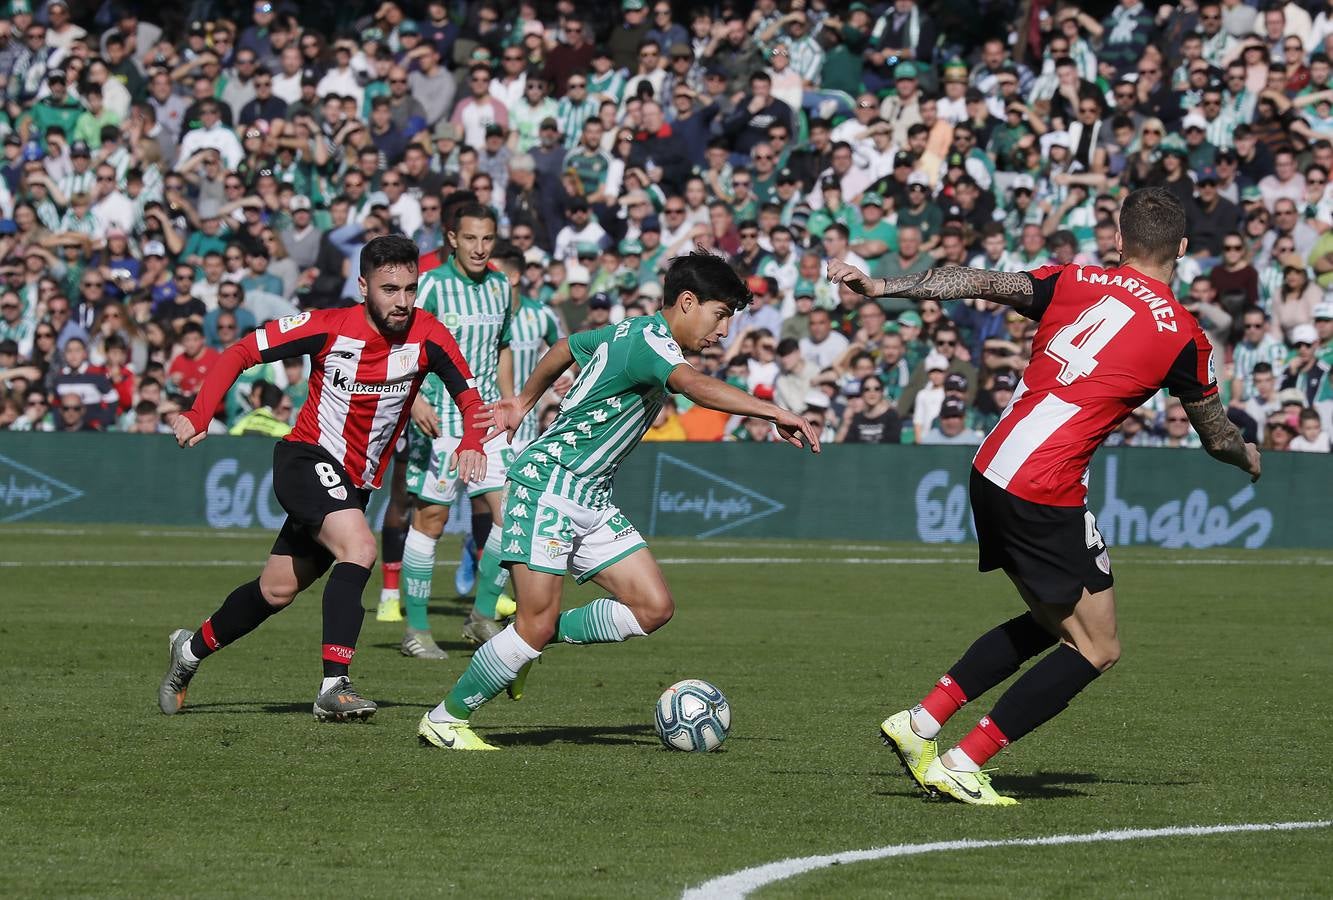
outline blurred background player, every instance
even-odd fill
[[[432,638],[427,615],[437,544],[448,518],[450,506],[461,497],[483,498],[486,507],[482,513],[473,512],[473,534],[497,527],[501,516],[499,497],[510,452],[506,436],[500,434],[487,444],[488,471],[486,480],[468,486],[448,464],[464,432],[465,424],[439,385],[428,378],[413,410],[408,445],[407,491],[414,496],[413,520],[405,539],[402,574],[408,621],[400,649],[405,656],[426,659],[445,659],[448,655]],[[444,264],[422,276],[417,301],[419,308],[441,320],[456,338],[484,400],[491,403],[513,395],[513,362],[507,334],[513,308],[509,278],[490,265],[497,234],[497,214],[488,205],[470,204],[457,209],[455,226],[447,235],[453,252]],[[492,541],[478,541],[485,549],[479,565],[479,583],[496,579],[499,566],[498,532]]]
[[[519,300],[509,325],[508,346],[512,355],[514,386],[516,392],[523,388],[544,352],[553,346],[559,338],[559,322],[551,307],[525,294],[519,287],[524,263],[523,256],[516,249],[507,248],[495,257],[496,264],[509,280],[511,289]],[[504,594],[509,572],[502,566],[492,566],[487,562],[486,577],[479,580],[474,605],[464,625],[462,635],[466,642],[479,646],[501,631],[501,622],[515,612],[514,599]],[[511,441],[511,452],[516,456],[538,436],[538,417],[532,413],[524,418]]]
[[[493,750],[467,726],[471,713],[506,689],[517,700],[527,670],[551,639],[578,644],[616,642],[654,632],[672,618],[675,605],[657,563],[636,529],[612,502],[612,479],[619,464],[633,449],[653,422],[668,390],[685,395],[703,407],[775,422],[784,441],[819,452],[819,442],[812,427],[803,418],[699,372],[685,362],[681,348],[694,352],[719,344],[727,334],[731,316],[751,303],[749,290],[727,262],[702,250],[674,262],[666,275],[663,311],[563,338],[542,358],[519,396],[499,402],[495,427],[513,434],[547,390],[576,361],[581,369],[551,428],[515,458],[506,483],[503,557],[516,585],[518,606],[515,620],[478,649],[448,697],[418,722],[419,739],[439,748],[465,750]],[[582,583],[592,579],[611,594],[570,611],[559,611],[565,572]]]
[[[364,615],[361,598],[376,556],[375,541],[364,513],[371,491],[379,487],[396,440],[406,424],[413,401],[427,373],[434,374],[457,406],[456,413],[467,424],[456,443],[457,458],[449,461],[466,481],[485,477],[483,403],[455,340],[438,321],[415,310],[418,247],[406,237],[386,236],[369,241],[361,252],[359,285],[365,304],[274,319],[226,350],[205,378],[191,410],[177,417],[173,427],[180,447],[193,447],[207,436],[207,425],[239,374],[254,364],[307,355],[312,357],[311,391],[293,431],[274,447],[273,489],[287,516],[260,577],[236,588],[194,633],[178,628],[169,638],[169,666],[158,691],[161,711],[172,716],[183,708],[188,686],[203,659],[255,629],[332,568],[323,596],[323,677],[312,711],[318,721],[370,718],[377,706],[357,693],[348,675]]]
[[[981,298],[1008,305],[1038,323],[1031,361],[998,425],[985,439],[975,459],[969,487],[982,571],[1005,570],[1030,610],[982,635],[918,705],[885,719],[880,730],[909,773],[929,793],[979,805],[1012,805],[1018,801],[998,794],[980,768],[1001,749],[1049,720],[1120,657],[1110,557],[1086,500],[1085,475],[1094,452],[1131,412],[1164,388],[1180,401],[1211,456],[1259,478],[1261,461],[1255,445],[1245,443],[1218,396],[1209,341],[1195,319],[1176,300],[1170,288],[1177,260],[1186,255],[1186,212],[1177,198],[1163,187],[1134,191],[1123,203],[1115,245],[1122,261],[1117,269],[1053,264],[1014,275],[952,266],[898,278],[872,279],[848,264],[830,260],[827,277],[865,295],[929,299]],[[978,725],[947,753],[938,756],[934,738],[951,715],[1053,646],[1052,650],[1015,681]]]

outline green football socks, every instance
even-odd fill
[[[630,608],[612,598],[598,598],[581,607],[561,613],[557,623],[556,641],[578,644],[620,642],[632,637],[646,635]]]
[[[499,526],[493,526],[487,539],[478,566],[476,594],[474,609],[480,616],[490,619],[497,618],[497,601],[508,582],[508,571],[501,566],[502,530]]]
[[[457,721],[467,721],[472,712],[496,696],[516,679],[522,667],[540,656],[540,652],[530,647],[518,634],[512,623],[475,652],[466,670],[441,704],[431,714],[434,721],[445,721],[440,712]]]
[[[401,574],[401,584],[409,628],[421,631],[429,631],[427,607],[430,598],[437,540],[413,528],[410,528],[404,545]]]

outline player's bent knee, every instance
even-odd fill
[[[369,542],[361,541],[355,543],[339,556],[338,561],[350,563],[369,569],[373,568],[377,558],[378,551],[373,538]]]
[[[1076,650],[1094,667],[1103,674],[1110,669],[1119,661],[1121,654],[1121,648],[1118,640],[1113,639],[1105,642],[1091,643],[1085,646],[1075,646]]]
[[[669,591],[662,590],[644,598],[633,606],[633,612],[644,632],[650,634],[664,626],[672,619],[675,610],[674,601]]]
[[[287,578],[265,574],[260,576],[259,583],[260,592],[266,602],[275,609],[281,609],[291,604],[299,592],[300,586],[295,578]]]

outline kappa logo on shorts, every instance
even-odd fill
[[[334,498],[341,501],[345,501],[348,496],[347,488],[340,484],[339,486],[328,489],[328,494]]]
[[[1111,574],[1111,564],[1108,552],[1104,550],[1096,557],[1095,561],[1098,568],[1105,574]]]
[[[286,333],[300,327],[306,323],[311,319],[311,313],[304,312],[299,314],[283,317],[278,320],[278,325],[280,333]]]

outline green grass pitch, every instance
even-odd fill
[[[1333,604],[1328,591],[1333,555],[1298,552],[1114,551],[1125,658],[1059,718],[997,757],[996,787],[1023,800],[1012,810],[923,803],[876,737],[880,719],[917,699],[978,633],[1021,608],[1002,575],[977,575],[969,547],[665,540],[653,542],[678,601],[677,618],[658,635],[616,646],[550,647],[519,704],[499,698],[473,721],[505,753],[461,754],[420,748],[414,727],[467,664],[457,635],[466,607],[452,597],[452,567],[438,568],[432,619],[452,658],[436,664],[398,655],[399,626],[367,620],[352,674],[381,710],[368,725],[317,725],[308,711],[319,679],[319,589],[201,668],[184,715],[163,718],[154,703],[170,629],[195,626],[235,584],[255,576],[271,534],[11,526],[0,530],[0,847],[0,896],[672,897],[713,877],[784,858],[925,841],[1030,837],[1113,829],[1326,819],[1333,804],[1326,757],[1331,725]],[[1066,846],[972,850],[831,867],[763,888],[755,897],[1328,896],[1331,829]],[[721,752],[703,756],[662,750],[652,730],[652,706],[661,689],[682,677],[708,678],[733,704],[733,731]],[[943,737],[957,738],[988,707],[988,696],[951,722]],[[597,595],[569,584],[567,605]],[[440,543],[445,564],[457,550],[453,539]]]

